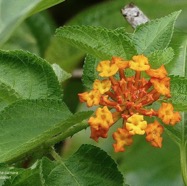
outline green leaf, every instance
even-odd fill
[[[50,7],[63,1],[64,0],[31,0],[33,1],[27,0],[22,1],[8,0],[1,0],[0,3],[1,14],[0,29],[0,46],[8,39],[16,27],[25,19],[32,14],[36,13],[40,11]]]
[[[84,10],[80,12],[70,19],[65,25],[83,25],[102,26],[107,28],[114,29],[120,27],[125,27],[126,30],[132,32],[132,29],[125,19],[122,15],[120,11],[128,2],[124,2],[124,0],[120,0],[116,1],[104,1],[103,3],[99,3]],[[160,17],[171,13],[172,12],[182,9],[182,11],[176,22],[176,27],[182,30],[186,30],[187,28],[186,20],[187,20],[187,0],[174,1],[176,0],[169,1],[165,1],[145,0],[144,1],[140,0],[136,0],[135,2],[142,11],[151,19],[158,18],[158,14]],[[60,65],[66,71],[70,72],[77,66],[81,63],[80,59],[84,58],[84,52],[77,50],[71,46],[66,44],[64,41],[53,38],[49,47],[46,53],[45,58],[51,63],[56,63]],[[152,10],[154,6],[154,11]]]
[[[83,83],[86,88],[90,89],[94,88],[92,86],[94,81],[96,80],[94,79],[99,79],[99,76],[96,70],[96,68],[99,62],[99,59],[92,57],[94,56],[88,55],[87,55],[84,62],[83,70],[83,74],[82,79]]]
[[[15,103],[3,110],[0,114],[0,129],[1,133],[0,138],[0,162],[15,162],[21,158],[25,157],[34,152],[41,152],[53,145],[73,135],[83,129],[87,128],[88,124],[86,120],[93,113],[92,111],[86,112],[80,112],[72,115],[65,104],[60,101],[54,100],[46,100],[23,100]]]
[[[19,49],[26,50],[39,55],[43,56],[45,51],[48,46],[55,29],[54,23],[52,21],[48,13],[47,12],[42,12],[32,16],[24,21],[20,26],[16,28],[9,39],[3,44],[2,49],[12,50]]]
[[[174,56],[174,52],[172,48],[170,47],[168,48],[167,48],[163,50],[158,50],[148,55],[149,63],[151,64],[151,68],[158,68],[162,65],[166,65],[167,64],[172,60]]]
[[[39,166],[40,166],[39,162],[38,161],[32,165],[29,169],[17,168],[13,167],[10,169],[7,168],[4,170],[11,173],[7,176],[11,176],[10,177],[9,179],[6,179],[5,184],[4,182],[3,186],[13,186],[11,185],[17,186],[34,185],[37,183],[37,186],[43,186],[42,178],[40,174]]]
[[[123,57],[127,59],[131,58],[136,52],[130,40],[129,36],[125,33],[125,28],[124,30],[124,34],[120,31],[124,28],[114,30],[110,30],[105,28],[88,26],[65,26],[56,30],[56,36],[64,40],[65,40],[74,46],[75,46],[92,55],[99,58],[100,59],[108,59],[112,57],[113,56],[118,56]]]
[[[170,87],[172,98],[171,96],[172,103],[174,106],[175,110],[180,111],[187,111],[187,78],[176,76],[171,76],[171,87]]]
[[[123,178],[117,167],[116,163],[112,160],[110,156],[105,152],[99,148],[91,145],[82,145],[77,152],[74,153],[70,158],[66,160],[52,161],[45,157],[41,160],[36,163],[30,168],[25,170],[23,169],[18,169],[19,174],[5,182],[4,186],[8,186],[12,185],[17,186],[34,186],[37,182],[37,186],[50,185],[57,186],[68,185],[72,186],[83,185],[98,185],[102,186],[105,185],[110,186],[119,185],[123,186]]]
[[[63,70],[60,66],[56,64],[52,64],[52,67],[57,77],[59,82],[61,83],[70,78],[71,76],[71,74],[66,72],[66,71]]]
[[[52,19],[49,14],[45,11],[34,15],[25,20],[25,23],[32,35],[35,39],[36,41],[36,45],[38,48],[40,55],[40,56],[44,56],[44,54],[47,48],[54,33],[55,29],[54,23]]]
[[[41,163],[41,167],[43,178],[48,185],[53,185],[57,186],[64,185],[69,185],[73,186],[80,185],[98,185],[102,186],[105,185],[110,186],[119,185],[123,186],[123,178],[120,172],[118,171],[116,163],[103,151],[97,147],[90,145],[82,145],[77,152],[68,159],[69,160],[63,161],[53,162],[47,159],[48,158],[43,158]]]
[[[21,51],[0,51],[0,87],[1,91],[0,96],[0,106],[1,104],[0,111],[6,106],[19,99],[42,99],[46,98],[55,99],[61,99],[62,93],[59,83],[55,74],[51,66],[45,60],[34,55],[30,53]]]
[[[147,55],[157,50],[161,50],[166,48],[169,44],[171,40],[173,32],[175,22],[177,18],[181,11],[177,11],[165,17],[163,17],[159,19],[153,20],[147,23],[141,25],[136,29],[132,38],[135,45],[139,54],[143,54]]]
[[[172,39],[170,45],[173,49],[175,54],[173,59],[170,63],[166,65],[167,70],[173,75],[186,76],[187,78],[187,64],[186,66],[187,60],[187,50],[186,52],[187,44],[187,33],[180,31],[175,31]]]
[[[52,128],[56,125],[66,120],[71,114],[68,109],[61,101],[51,100],[24,100],[19,102],[16,102],[10,106],[5,108],[0,114],[0,132],[1,130],[0,139],[0,162],[3,162],[11,160],[20,156],[25,156],[28,152],[28,151],[32,150],[40,145],[50,138],[53,134],[49,133],[49,135],[43,133]],[[43,140],[45,135],[45,141]],[[55,133],[59,133],[59,131]]]

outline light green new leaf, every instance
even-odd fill
[[[28,155],[32,152],[42,152],[46,148],[55,144],[73,135],[81,130],[89,126],[85,120],[94,112],[80,112],[72,115],[65,104],[60,101],[54,100],[46,100],[24,100],[16,102],[10,106],[5,108],[0,114],[0,162],[14,162]]]
[[[0,51],[0,87],[1,91],[0,96],[0,110],[9,105],[13,102],[20,99],[43,99],[47,98],[54,99],[62,99],[62,92],[57,78],[50,64],[48,64],[45,60],[34,55],[30,53],[21,51]]]
[[[173,32],[175,22],[177,18],[181,11],[176,11],[178,12],[174,12],[167,16],[159,19],[153,20],[147,23],[141,25],[136,29],[132,38],[137,50],[139,54],[143,54],[147,55],[157,50],[161,50],[166,48],[169,44],[171,40]]]
[[[86,26],[65,26],[56,30],[56,36],[83,50],[83,51],[88,53],[100,59],[109,59],[113,56],[117,56],[126,58],[127,59],[131,58],[135,53],[136,55],[136,51],[130,40],[129,36],[125,33],[125,28],[124,28],[113,30],[108,29],[100,27]],[[124,29],[124,33],[122,33],[122,29]]]
[[[40,11],[50,7],[63,1],[64,0],[21,0],[17,1],[13,0],[0,0],[0,42],[0,46],[6,41],[17,26],[20,25],[21,22],[29,16]]]
[[[52,185],[56,186],[67,185],[75,186],[80,185],[96,185],[101,186],[105,185],[110,186],[119,185],[123,186],[123,178],[120,172],[118,171],[116,163],[102,150],[97,147],[90,145],[82,145],[77,152],[65,161],[62,160],[57,162],[53,162],[47,159],[48,158],[43,158],[41,164],[41,172],[45,181],[48,185]]]

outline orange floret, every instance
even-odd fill
[[[151,77],[162,79],[167,76],[168,73],[167,72],[164,66],[163,64],[160,68],[156,69],[150,69],[145,72]]]
[[[162,119],[163,122],[168,125],[174,125],[181,120],[181,116],[180,116],[179,112],[174,112],[174,109],[172,104],[170,103],[162,103],[162,104],[159,110],[158,111],[158,116],[161,120]]]
[[[129,134],[128,130],[127,130],[123,128],[118,128],[116,132],[113,133],[113,139],[117,142],[114,144],[113,145],[115,152],[121,152],[125,151],[124,146],[126,146],[131,145],[133,141],[132,139],[132,135],[130,134]]]
[[[119,69],[124,69],[129,67],[129,61],[125,61],[123,58],[117,57],[112,57],[111,63],[114,64],[116,64]]]
[[[108,77],[112,76],[117,73],[118,69],[119,69],[117,65],[116,64],[112,64],[109,60],[105,61],[102,61],[98,64],[97,69],[98,72],[101,72],[98,74],[102,77]]]
[[[82,102],[86,102],[88,107],[90,107],[94,105],[98,105],[100,101],[101,94],[100,94],[99,90],[91,90],[90,92],[86,92],[78,94],[79,98],[80,101]]]
[[[134,70],[137,71],[145,71],[150,69],[150,64],[149,66],[148,58],[143,55],[136,55],[138,56],[133,56],[133,61],[130,61],[129,63],[129,67]]]
[[[155,120],[154,123],[148,124],[148,125],[145,131],[146,131],[147,137],[146,135],[146,140],[151,143],[152,146],[161,148],[162,146],[162,140],[163,140],[161,136],[161,134],[162,134],[164,130],[163,126],[159,124],[159,122]]]
[[[95,89],[99,90],[100,93],[103,94],[108,91],[110,90],[111,86],[111,81],[106,79],[107,80],[101,80],[103,81],[97,80],[95,80],[93,85],[93,89]]]
[[[93,128],[97,130],[101,129],[100,128],[101,126],[101,128],[106,130],[109,129],[110,126],[114,123],[113,119],[112,114],[108,109],[107,106],[102,107],[104,108],[98,108],[96,111],[96,117],[90,117],[90,119],[88,121],[89,125]]]
[[[168,97],[171,97],[170,90],[170,78],[168,77],[166,77],[162,79],[155,78],[151,78],[150,82],[153,84],[155,90],[162,95],[164,95]]]
[[[100,137],[105,138],[107,138],[107,135],[108,129],[104,129],[100,127],[99,127],[97,131],[95,128],[91,127],[90,126],[91,132],[90,138],[91,138],[97,142],[98,142],[98,138]]]
[[[132,116],[128,118],[126,124],[126,128],[129,132],[129,134],[133,135],[137,134],[142,135],[145,133],[145,130],[147,126],[147,122],[144,120],[143,115],[135,114],[132,115]]]

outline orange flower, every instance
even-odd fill
[[[113,133],[113,137],[115,141],[116,139],[116,143],[114,144],[113,145],[113,146],[115,150],[115,152],[122,152],[126,149],[124,149],[125,144],[127,147],[127,145],[131,145],[133,141],[132,139],[132,135],[130,134],[129,134],[128,130],[127,130],[123,128],[118,128],[116,132]]]
[[[163,64],[160,68],[156,69],[150,69],[145,72],[151,77],[162,79],[166,77],[168,73],[167,72],[164,66]]]
[[[170,92],[170,78],[166,77],[162,79],[152,78],[150,79],[152,80],[150,80],[154,87],[157,92],[168,97],[171,97]]]
[[[137,134],[142,135],[145,133],[145,130],[147,126],[147,122],[144,120],[143,115],[133,114],[132,116],[128,118],[126,124],[126,128],[129,132],[129,134],[133,135]]]
[[[90,138],[91,138],[97,142],[98,142],[98,139],[99,137],[106,138],[107,136],[108,129],[103,129],[102,127],[98,127],[97,131],[95,128],[91,127],[90,126],[91,130],[91,133]]]
[[[112,57],[111,63],[114,64],[116,64],[119,69],[124,69],[128,67],[129,67],[129,61],[125,61],[123,58],[117,57]]]
[[[86,92],[78,94],[79,98],[81,102],[86,102],[88,107],[90,107],[94,105],[98,105],[100,100],[101,95],[99,91],[97,90],[91,90],[90,92]]]
[[[105,105],[103,108],[98,108],[96,111],[96,117],[90,117],[89,121],[88,122],[92,128],[97,129],[95,130],[99,130],[100,126],[103,129],[107,129],[114,123],[113,119],[112,114]]]
[[[113,63],[113,64],[109,61],[101,61],[97,67],[97,71],[101,73],[98,74],[102,77],[109,77],[115,75],[118,70],[119,69],[117,65]]]
[[[100,93],[103,94],[108,91],[110,90],[111,86],[111,81],[109,80],[105,80],[99,81],[101,80],[95,80],[93,85],[93,89],[95,89],[99,90]]]
[[[163,126],[159,124],[159,122],[155,120],[154,123],[148,124],[148,125],[145,131],[146,131],[147,137],[146,135],[146,140],[152,144],[152,146],[161,148],[162,146],[162,139],[163,141],[162,137],[159,136],[163,133],[164,129]]]
[[[173,105],[170,103],[162,103],[162,105],[158,111],[158,116],[161,120],[162,119],[163,122],[168,125],[174,125],[181,120],[181,116],[180,116],[179,112],[173,112],[174,110]]]
[[[138,56],[133,56],[133,61],[130,61],[129,64],[130,68],[137,71],[145,71],[150,69],[150,67],[147,57],[146,57],[143,55],[136,55]]]
[[[147,134],[146,138],[154,147],[162,147],[162,139],[161,135],[163,131],[163,127],[155,120],[155,123],[148,124],[144,117],[159,117],[166,124],[174,125],[182,119],[178,112],[175,112],[171,103],[162,103],[162,105],[158,111],[151,108],[151,105],[158,100],[166,99],[170,97],[170,79],[167,75],[167,72],[163,64],[159,69],[151,69],[148,60],[144,55],[138,55],[133,57],[130,61],[118,57],[114,57],[110,60],[100,62],[97,67],[97,70],[102,78],[102,80],[95,80],[93,84],[93,90],[78,95],[81,102],[86,102],[87,106],[101,105],[101,107],[96,110],[95,116],[90,117],[88,121],[91,131],[91,138],[98,142],[99,137],[105,138],[108,136],[108,132],[111,126],[117,121],[122,118],[122,128],[118,128],[116,132],[113,133],[113,137],[116,142],[113,146],[116,152],[121,152],[125,150],[123,146],[132,145],[132,137],[135,135],[142,135]],[[126,77],[126,70],[130,69],[135,71],[135,75]],[[142,77],[141,71],[146,71],[149,77],[146,79]]]

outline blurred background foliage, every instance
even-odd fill
[[[126,31],[133,32],[133,30],[123,17],[120,10],[127,4],[131,2],[124,0],[68,0],[51,8],[47,11],[32,15],[19,25],[8,39],[1,46],[2,49],[21,49],[30,51],[44,58],[51,63],[58,63],[62,68],[68,72],[72,72],[77,68],[82,68],[85,54],[84,51],[81,51],[54,37],[55,29],[64,25],[88,25],[103,26],[109,28],[126,27]],[[142,137],[136,138],[134,144],[123,153],[115,154],[114,155],[112,145],[113,141],[111,137],[107,139],[101,139],[99,145],[89,139],[89,129],[77,134],[70,139],[67,140],[62,150],[62,154],[64,158],[75,151],[82,143],[90,143],[99,146],[105,150],[118,162],[120,170],[125,174],[126,184],[131,185],[147,186],[154,185],[166,185],[174,186],[183,185],[180,169],[179,151],[177,146],[173,143],[169,137],[165,135],[162,149],[156,149],[149,146]],[[182,10],[182,12],[177,20],[176,29],[172,43],[172,47],[180,48],[181,43],[187,43],[187,0],[134,0],[133,2],[151,19],[159,18],[177,10]],[[78,100],[77,93],[84,91],[80,77],[73,77],[63,84],[64,92],[64,100],[72,112],[76,112],[78,110],[83,110],[87,109],[84,104],[80,105]],[[180,60],[175,67],[180,72]],[[184,57],[186,61],[186,53]],[[174,74],[178,74],[176,70]]]

